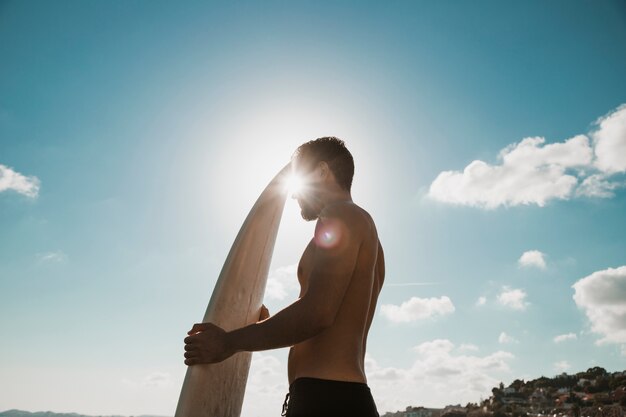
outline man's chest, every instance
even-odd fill
[[[305,249],[302,255],[298,265],[297,272],[298,280],[300,284],[301,288],[300,297],[305,293],[308,287],[309,280],[313,266],[314,257],[315,253],[315,243],[313,238],[311,240]]]

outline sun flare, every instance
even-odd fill
[[[287,177],[285,181],[285,185],[288,195],[292,195],[301,191],[303,187],[303,179],[298,174],[292,173]]]

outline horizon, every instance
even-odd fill
[[[173,415],[184,378],[183,339],[193,323],[201,320],[219,273],[242,222],[261,191],[301,143],[326,135],[343,139],[355,160],[352,200],[373,215],[385,253],[386,276],[368,337],[365,370],[378,410],[400,410],[412,401],[428,407],[476,401],[496,384],[600,366],[610,372],[626,370],[626,107],[626,6],[622,1],[481,2],[256,2],[226,3],[142,1],[82,2],[78,1],[36,2],[0,1],[0,306],[0,409],[64,410],[91,415]],[[313,232],[314,222],[303,221],[296,201],[288,197],[275,244],[264,301],[272,316],[298,298],[296,265]],[[287,389],[287,348],[253,353],[241,417],[279,414]]]
[[[552,377],[541,376],[527,381],[517,379],[513,381],[509,385],[505,385],[501,382],[498,384],[500,388],[505,387],[510,387],[517,382],[520,381],[525,384],[537,381],[543,378],[558,379],[568,376],[577,376],[580,374],[584,374],[589,371],[597,369],[598,367],[589,368],[585,371],[581,371],[569,374],[565,371]],[[479,408],[482,401],[487,399],[481,399],[472,403],[473,402],[468,402],[465,406],[460,403],[452,404],[447,404],[442,407],[425,407],[421,405],[408,404],[404,409],[413,408],[425,408],[431,410],[438,410],[443,411],[446,409],[453,409],[459,407],[464,408],[468,407],[470,403]],[[170,416],[160,416],[144,414],[140,414],[133,417],[172,417]],[[401,412],[402,408],[398,410],[389,410],[379,411],[382,415],[388,413]],[[12,411],[22,412],[26,410],[8,409],[0,412],[3,415]],[[607,372],[608,376],[616,373],[626,375],[626,370],[623,371]],[[32,414],[44,413],[48,413],[51,411],[25,411]],[[53,414],[75,414],[72,412],[66,411],[68,412],[58,412]],[[118,415],[111,415],[109,416],[90,416],[93,417],[118,417]],[[496,385],[494,389],[499,388]],[[487,398],[493,398],[493,395]]]

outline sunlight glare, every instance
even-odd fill
[[[302,190],[303,186],[303,182],[302,177],[292,172],[287,178],[285,182],[285,186],[289,197],[295,194],[296,194]]]

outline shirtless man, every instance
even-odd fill
[[[302,255],[297,272],[301,288],[299,299],[271,317],[263,305],[260,321],[228,332],[211,323],[196,323],[185,338],[185,364],[190,365],[219,362],[240,351],[259,351],[290,346],[288,365],[289,390],[282,408],[287,417],[310,416],[375,417],[379,416],[367,382],[364,367],[367,337],[384,277],[384,256],[373,219],[365,210],[353,203],[350,192],[354,169],[353,158],[342,141],[334,137],[324,137],[305,143],[297,149],[292,158],[292,169],[303,181],[302,189],[294,194],[300,206],[302,217],[308,221],[317,219],[314,235]]]

